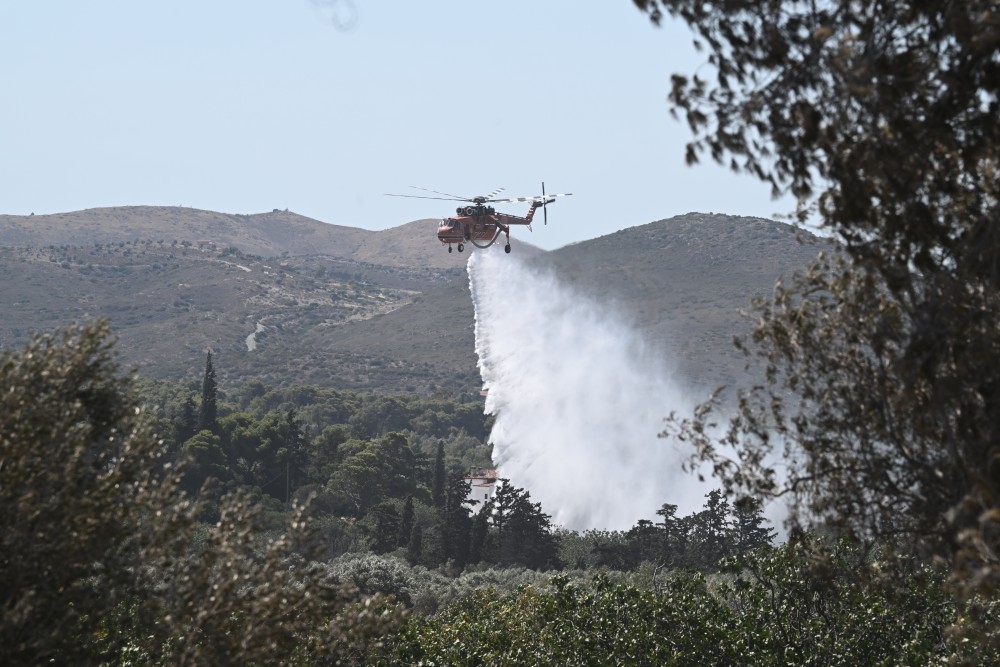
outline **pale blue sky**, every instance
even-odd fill
[[[668,115],[666,97],[671,72],[692,73],[705,57],[694,52],[686,26],[653,27],[629,0],[540,0],[405,2],[353,1],[357,21],[349,31],[336,29],[326,0],[87,0],[1,0],[0,9],[0,214],[52,213],[117,205],[181,205],[232,213],[251,213],[286,208],[328,223],[378,229],[452,213],[450,202],[384,197],[385,192],[408,193],[410,184],[472,197],[505,186],[507,196],[537,195],[542,179],[550,192],[574,192],[550,209],[550,225],[516,235],[549,249],[690,211],[766,216],[792,210],[791,200],[772,201],[768,186],[708,163],[688,169],[683,160],[688,128]],[[348,2],[331,2],[343,20],[351,19]],[[524,214],[524,205],[508,205],[501,210]]]

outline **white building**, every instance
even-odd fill
[[[496,488],[497,478],[497,470],[495,469],[472,467],[469,474],[465,479],[470,483],[469,494],[467,498],[467,502],[476,501],[472,511],[476,512],[483,507],[485,503],[492,499]]]

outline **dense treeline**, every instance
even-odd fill
[[[774,664],[924,663],[968,648],[950,643],[948,629],[964,611],[946,594],[942,572],[914,557],[903,589],[879,578],[890,555],[800,535],[779,547],[757,504],[731,504],[719,490],[708,493],[701,511],[682,517],[670,503],[626,531],[569,531],[558,528],[529,493],[502,479],[492,499],[480,507],[469,502],[464,463],[489,453],[479,439],[488,426],[477,403],[385,397],[302,388],[272,391],[257,386],[219,395],[210,358],[201,388],[143,384],[140,391],[116,373],[104,323],[37,339],[24,353],[4,353],[0,365],[4,393],[0,488],[3,527],[1,647],[14,662],[218,664],[232,662],[516,664],[527,654],[538,664]],[[980,619],[994,619],[998,610],[986,603],[973,610]],[[367,430],[382,422],[404,430]],[[182,439],[191,424],[208,427]]]
[[[940,573],[915,565],[908,587],[900,590],[876,582],[878,561],[845,544],[833,545],[829,572],[820,575],[809,566],[815,545],[803,540],[780,548],[758,550],[741,562],[724,561],[725,576],[708,578],[700,574],[677,572],[661,574],[647,588],[599,574],[587,581],[558,575],[541,586],[523,586],[510,592],[482,588],[435,616],[414,617],[388,644],[383,664],[516,665],[593,665],[600,664],[661,665],[691,664],[708,665],[762,664],[830,665],[927,664],[945,643],[942,630],[954,616],[954,606],[944,593]]]
[[[146,383],[142,387],[145,400],[161,418],[162,431],[172,434],[171,450],[178,461],[184,461],[183,489],[196,496],[206,484],[228,491],[245,490],[278,515],[294,500],[309,503],[311,514],[325,532],[327,556],[356,552],[397,555],[412,565],[462,567],[480,564],[548,569],[600,567],[631,572],[645,562],[712,571],[725,556],[738,555],[771,542],[775,531],[765,526],[760,506],[751,502],[734,508],[718,490],[707,495],[704,510],[683,518],[676,516],[677,506],[666,504],[657,511],[662,521],[641,520],[629,531],[589,531],[581,535],[555,529],[540,504],[532,502],[529,492],[500,479],[494,495],[485,504],[469,499],[469,484],[465,477],[471,467],[490,467],[490,447],[486,442],[492,419],[484,415],[481,400],[430,399],[351,392],[300,386],[270,391],[258,381],[236,389],[232,397],[219,397],[212,356],[208,353],[199,396],[194,387]]]

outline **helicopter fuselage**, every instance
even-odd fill
[[[441,219],[438,230],[438,240],[445,244],[459,244],[470,241],[480,247],[486,247],[494,242],[502,232],[509,236],[509,225],[530,225],[535,211],[541,204],[532,203],[528,215],[524,217],[496,212],[492,207],[477,205],[459,207],[456,211],[457,216]]]
[[[493,245],[503,233],[506,237],[504,248],[505,253],[511,253],[510,234],[510,225],[524,225],[530,227],[534,214],[538,208],[542,208],[547,219],[546,205],[554,202],[557,197],[568,196],[572,193],[546,194],[544,182],[542,182],[542,194],[528,197],[496,198],[504,189],[498,189],[486,195],[469,198],[429,189],[411,186],[438,196],[396,194],[386,193],[391,196],[458,201],[466,203],[456,209],[456,216],[442,219],[439,224],[437,235],[440,242],[448,246],[448,252],[451,253],[455,244],[459,253],[463,252],[466,242],[471,242],[474,246],[484,249]],[[497,212],[490,204],[495,203],[513,203],[515,202],[530,202],[530,209],[524,217]]]
[[[491,242],[500,230],[494,216],[466,216],[468,217],[446,218],[440,222],[438,230],[438,240],[445,244],[460,243],[472,241],[481,242]]]

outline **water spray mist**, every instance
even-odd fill
[[[670,411],[688,415],[697,398],[686,395],[670,378],[663,357],[647,347],[621,314],[564,286],[553,274],[526,266],[514,256],[488,251],[473,253],[467,265],[476,316],[476,348],[484,386],[489,389],[485,410],[497,416],[491,436],[499,475],[528,490],[558,525],[573,529],[599,528],[626,529],[642,518],[655,518],[655,511],[664,503],[678,504],[680,515],[698,510],[709,487],[681,471],[681,462],[689,452],[658,436]]]

